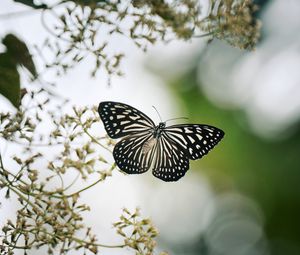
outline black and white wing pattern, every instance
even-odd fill
[[[185,174],[189,168],[189,159],[184,149],[178,144],[169,139],[164,133],[158,141],[158,144],[155,151],[155,156],[153,168],[153,175],[158,178],[164,181],[170,182],[171,181],[176,181],[185,175]]]
[[[215,127],[207,125],[195,124],[183,124],[181,125],[176,125],[170,126],[165,128],[163,134],[169,139],[175,143],[179,145],[186,154],[188,158],[194,160],[199,159],[205,155],[222,139],[224,135],[223,131]]]
[[[148,116],[138,110],[126,104],[108,101],[106,102],[101,102],[98,109],[101,119],[108,134],[112,138],[123,138],[115,146],[113,152],[113,156],[118,167],[127,174],[138,174],[143,173],[152,167],[154,176],[164,181],[176,181],[185,175],[189,168],[189,159],[195,160],[200,158],[207,154],[224,136],[224,131],[212,126],[197,124],[185,124],[166,127],[165,122],[161,122],[157,127],[154,123]]]
[[[145,132],[140,134],[135,134],[124,138],[115,145],[113,152],[113,156],[118,167],[123,171],[129,174],[138,174],[146,172],[150,168],[153,158],[156,146],[156,139],[154,139],[151,132]]]
[[[154,122],[147,116],[143,113],[133,107],[126,104],[116,102],[106,101],[99,104],[98,110],[100,117],[104,124],[105,129],[109,136],[114,139],[119,138],[124,136],[142,132],[147,131],[154,128],[155,126]]]

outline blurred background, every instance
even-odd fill
[[[152,104],[158,109],[163,119],[185,116],[190,123],[206,123],[223,129],[226,135],[220,144],[201,160],[192,163],[185,177],[174,183],[165,183],[153,177],[150,172],[136,176],[126,176],[121,173],[115,172],[112,178],[83,194],[83,198],[91,207],[91,212],[86,217],[86,224],[92,226],[102,242],[112,243],[117,242],[110,223],[116,220],[123,206],[131,208],[139,206],[143,215],[149,216],[160,231],[158,243],[160,250],[167,250],[170,254],[187,255],[300,255],[300,127],[299,123],[300,117],[300,0],[271,0],[267,1],[255,1],[261,6],[258,15],[262,22],[262,36],[255,51],[248,52],[233,48],[219,41],[214,41],[207,45],[206,40],[196,39],[189,43],[172,42],[167,45],[157,45],[144,54],[128,41],[121,42],[126,56],[123,67],[125,77],[113,78],[111,86],[107,85],[106,78],[101,75],[91,79],[89,74],[90,64],[88,60],[58,80],[57,92],[70,99],[73,105],[97,105],[100,101],[109,100],[127,103],[139,109],[158,122],[158,115],[153,111]],[[40,23],[38,13],[33,12],[25,15],[0,18],[0,39],[8,33],[16,34],[30,45],[40,42],[47,34]],[[8,0],[1,0],[0,15],[24,10],[23,6]],[[6,205],[2,205],[0,222],[10,215],[14,205]],[[1,97],[0,102],[1,109],[13,110],[7,100]],[[118,251],[106,250],[102,254],[119,254]],[[110,42],[117,45],[117,41]],[[0,150],[4,150],[2,143]]]

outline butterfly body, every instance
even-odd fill
[[[138,110],[126,104],[107,101],[109,102],[101,102],[98,109],[101,119],[108,134],[112,138],[123,138],[116,145],[114,149],[113,154],[116,163],[121,170],[129,174],[138,174],[143,173],[152,167],[154,176],[165,181],[176,181],[186,174],[189,167],[189,160],[199,159],[210,151],[224,136],[224,132],[214,126],[198,124],[183,124],[166,126],[166,122],[161,122],[157,125],[146,115]]]
[[[154,131],[153,129],[153,134],[154,138],[158,139],[160,138],[163,131],[166,126],[166,123],[164,122],[160,122],[158,126],[155,126]]]

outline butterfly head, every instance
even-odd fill
[[[166,122],[160,122],[158,126],[158,129],[164,129],[166,126]]]
[[[166,123],[165,122],[161,122],[158,124],[159,125],[155,127],[153,131],[153,134],[154,138],[158,139],[158,137],[159,139],[163,130],[166,126]]]

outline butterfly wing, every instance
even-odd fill
[[[180,125],[175,125],[164,128],[164,135],[166,135],[168,139],[179,145],[185,151],[189,158],[193,160],[198,159],[202,157],[208,153],[224,136],[224,132],[221,130],[213,126],[196,124],[184,124]]]
[[[158,178],[164,181],[170,182],[171,181],[176,181],[185,175],[185,174],[189,168],[189,159],[187,154],[185,150],[175,142],[171,140],[163,133],[161,137],[158,140],[158,144],[155,151],[155,155],[153,169],[153,175]]]
[[[146,172],[150,168],[156,146],[156,142],[157,140],[153,138],[152,132],[145,132],[137,134],[131,135],[124,138],[115,145],[113,152],[113,156],[117,165],[120,169],[126,173],[131,174],[138,174]]]
[[[106,101],[99,104],[98,110],[100,117],[104,124],[105,129],[109,136],[114,139],[119,138],[124,136],[142,132],[147,131],[154,128],[155,124],[153,122],[150,118],[140,111],[126,104],[116,102]]]

